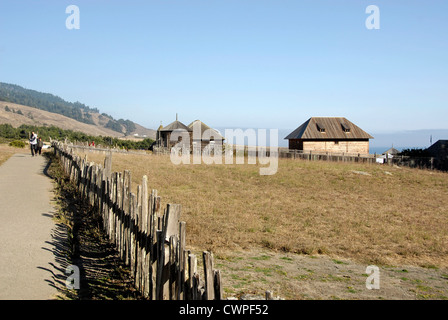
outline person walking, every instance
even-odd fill
[[[42,148],[43,146],[43,142],[41,138],[39,137],[37,141],[37,146],[36,155],[39,154],[37,155],[41,155]]]
[[[29,140],[32,157],[33,155],[33,158],[37,150],[37,133],[36,135],[33,131]]]

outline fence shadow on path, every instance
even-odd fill
[[[68,242],[67,229],[65,225],[61,223],[55,223],[52,232],[50,241],[45,241],[45,245],[41,249],[51,252],[54,257],[53,261],[49,262],[47,266],[40,266],[37,268],[48,272],[48,278],[45,280],[49,285],[57,290],[57,295],[53,298],[58,299],[72,299],[76,297],[71,291],[67,289],[66,284],[67,275],[65,275],[65,271],[70,264],[68,257],[70,251],[70,247]],[[42,214],[42,215],[51,217],[49,214]]]
[[[101,231],[99,218],[92,214],[92,208],[83,203],[67,178],[61,175],[59,163],[50,155],[46,155],[49,161],[43,170],[44,174],[58,182],[55,186],[55,194],[53,200],[56,204],[57,208],[56,212],[42,213],[42,216],[53,219],[55,223],[52,233],[52,238],[42,249],[52,252],[55,260],[46,266],[37,267],[48,272],[47,282],[58,291],[57,299],[96,300],[138,299],[139,295],[133,287],[129,272],[122,262],[115,248]],[[67,289],[66,282],[71,273],[66,273],[68,266],[75,266],[79,268],[80,280],[80,290]]]

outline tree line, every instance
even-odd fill
[[[57,140],[62,140],[67,139],[72,142],[76,141],[89,143],[93,142],[97,145],[101,145],[111,147],[116,147],[125,149],[148,150],[154,141],[149,138],[140,141],[122,140],[117,138],[106,136],[92,136],[78,131],[66,130],[53,126],[45,126],[23,125],[16,128],[9,124],[0,124],[0,137],[10,140],[19,140],[28,139],[31,132],[35,132],[45,141],[49,141],[50,137]]]
[[[63,115],[78,121],[89,124],[95,124],[90,113],[88,112],[100,112],[95,108],[91,108],[79,102],[73,102],[75,103],[68,102],[57,96],[48,93],[44,93],[24,88],[17,85],[4,83],[0,83],[0,100],[32,107],[46,111]]]

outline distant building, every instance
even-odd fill
[[[299,150],[305,152],[328,153],[340,153],[359,154],[364,155],[369,154],[369,139],[373,139],[372,136],[345,118],[343,117],[312,117],[305,122],[287,136],[285,139],[289,140],[289,149]]]
[[[211,143],[213,143],[219,140],[222,145],[225,139],[217,130],[211,128],[207,125],[199,120],[195,120],[187,126],[193,130],[193,139],[192,141],[193,147],[197,145],[198,146],[200,145],[202,149]],[[196,139],[199,135],[200,139]]]
[[[390,157],[392,157],[397,155],[401,152],[393,147],[389,149],[382,153],[382,155]]]
[[[386,163],[391,159],[396,156],[401,152],[393,147],[385,151],[379,156],[377,156],[376,161],[378,163]]]
[[[436,142],[428,148],[427,149],[428,153],[433,157],[443,159],[447,159],[448,157],[448,140],[439,140]]]
[[[170,148],[174,146],[174,145],[178,143],[178,140],[172,141],[171,140],[171,136],[174,130],[175,131],[185,131],[189,133],[190,135],[190,142],[192,137],[192,131],[194,131],[178,120],[176,114],[176,120],[165,127],[164,128],[161,124],[157,131],[156,136],[156,143],[157,147],[166,148]]]
[[[448,171],[448,140],[439,140],[436,142],[427,149],[427,152],[433,157],[431,160],[432,164],[432,168],[438,169],[439,170]]]
[[[161,125],[158,129],[156,135],[156,146],[163,148],[171,148],[176,144],[182,139],[171,141],[171,135],[176,131],[180,132],[182,131],[189,134],[190,144],[190,148],[200,145],[202,149],[209,144],[219,140],[223,144],[224,138],[217,130],[213,129],[204,123],[199,120],[196,120],[192,122],[187,126],[178,120],[176,115],[176,120],[165,127]]]

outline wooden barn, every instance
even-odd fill
[[[289,148],[306,152],[327,153],[343,153],[364,155],[369,154],[369,139],[373,139],[372,136],[345,118],[343,117],[312,117],[284,138],[289,140]]]

